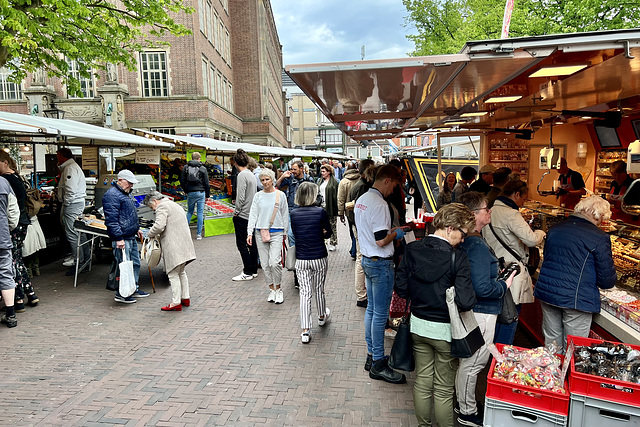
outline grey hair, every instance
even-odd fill
[[[574,208],[574,214],[583,215],[592,215],[596,220],[603,221],[608,221],[611,217],[611,212],[610,203],[601,197],[593,195],[582,199]]]
[[[165,198],[165,196],[159,192],[155,191],[154,192],[150,194],[145,197],[144,202],[145,205],[150,207],[150,202],[155,201],[161,200]]]
[[[196,151],[197,152],[193,152],[191,156],[192,156],[192,160],[200,161],[199,160],[201,159],[201,155],[200,153]]]
[[[317,185],[307,181],[300,184],[296,192],[294,203],[300,207],[307,206],[312,206],[316,201],[317,196],[318,192],[318,187]]]
[[[276,180],[275,175],[275,173],[271,170],[267,168],[265,168],[261,170],[258,177],[261,181],[263,177],[269,177],[275,185]]]

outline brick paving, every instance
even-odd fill
[[[160,267],[153,270],[157,293],[130,305],[113,302],[113,293],[104,290],[109,264],[99,264],[79,277],[78,287],[73,289],[73,278],[63,276],[67,268],[54,264],[42,267],[42,275],[33,281],[42,303],[19,315],[18,328],[8,329],[1,325],[0,384],[4,392],[0,405],[0,425],[71,426],[143,425],[164,426],[416,426],[412,397],[413,373],[405,386],[371,380],[363,369],[366,352],[363,327],[364,309],[356,307],[353,286],[353,262],[347,251],[350,245],[347,228],[339,224],[339,250],[329,253],[329,270],[326,289],[328,307],[332,308],[332,321],[323,328],[313,327],[310,345],[300,343],[298,292],[294,290],[292,272],[284,273],[285,303],[279,306],[266,302],[267,290],[262,272],[251,282],[234,282],[230,279],[241,271],[241,263],[233,235],[212,237],[195,242],[198,259],[187,268],[191,286],[192,306],[180,312],[159,311],[171,299],[168,280]],[[141,289],[151,292],[149,276],[144,265],[141,271]]]

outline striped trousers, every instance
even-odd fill
[[[296,272],[299,283],[301,329],[310,329],[312,325],[311,316],[311,307],[312,289],[315,290],[317,311],[318,309],[318,315],[324,314],[326,310],[324,288],[328,264],[326,257],[320,259],[308,260],[296,259]]]

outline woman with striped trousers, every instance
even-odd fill
[[[328,215],[324,209],[315,205],[319,187],[309,182],[303,182],[296,191],[295,204],[299,207],[291,212],[291,225],[296,244],[296,270],[299,283],[300,301],[300,312],[302,332],[301,337],[302,343],[308,343],[310,339],[310,330],[312,325],[311,314],[311,303],[312,289],[316,295],[316,304],[319,315],[318,320],[318,325],[323,326],[328,323],[330,316],[330,311],[325,304],[324,286],[327,272],[327,260],[328,252],[323,240],[330,237],[332,233]]]

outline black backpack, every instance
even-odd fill
[[[201,183],[201,177],[200,168],[201,167],[197,166],[188,165],[187,176],[187,180],[188,184],[193,185],[197,185]]]

